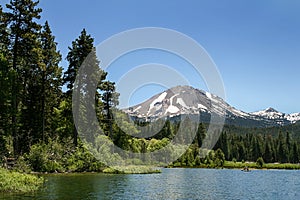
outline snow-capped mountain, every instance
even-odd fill
[[[286,115],[287,120],[291,121],[291,123],[295,123],[299,121],[300,121],[300,113],[294,113]]]
[[[294,123],[300,120],[300,113],[298,113],[286,114],[278,111],[273,108],[267,108],[267,109],[260,111],[251,113],[251,114],[263,117],[269,119],[275,120],[280,124],[279,122],[281,121],[285,121],[285,120],[289,122],[290,123]]]
[[[296,113],[288,115],[279,112],[271,108],[262,111],[251,113],[244,112],[231,106],[219,97],[210,93],[188,86],[176,86],[154,96],[142,103],[124,110],[127,113],[133,118],[136,119],[148,121],[152,121],[161,118],[167,118],[175,119],[182,115],[200,115],[200,121],[205,122],[209,122],[212,115],[216,115],[225,118],[225,124],[232,124],[242,126],[253,126],[260,127],[284,125],[292,124],[300,120],[300,113]]]
[[[251,113],[251,114],[264,117],[271,119],[283,119],[285,118],[285,114],[278,111],[272,108],[267,108],[267,109],[260,111]]]

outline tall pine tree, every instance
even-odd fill
[[[0,89],[1,87],[0,94],[0,109],[1,113],[0,118],[0,155],[2,154],[6,154],[6,142],[5,137],[7,136],[11,126],[9,118],[10,118],[10,111],[11,107],[10,104],[11,94],[10,73],[8,59],[7,60],[8,54],[7,48],[8,44],[8,37],[7,30],[4,18],[5,17],[2,8],[1,4],[0,6]]]
[[[57,43],[55,42],[55,38],[52,34],[50,27],[47,21],[43,27],[41,34],[42,56],[41,74],[41,120],[42,140],[45,141],[45,136],[52,137],[55,131],[55,124],[53,124],[53,116],[54,108],[58,108],[61,100],[62,93],[61,89],[62,83],[62,68],[58,65],[61,60],[61,55],[59,51],[57,51]]]
[[[71,100],[72,102],[72,93],[75,91],[78,95],[80,91],[80,88],[74,88],[75,84],[74,84],[80,67],[86,58],[92,50],[93,46],[93,38],[89,35],[87,33],[85,29],[83,29],[80,36],[76,40],[72,42],[72,47],[69,47],[69,52],[67,56],[67,59],[69,63],[68,69],[67,70],[64,74],[63,81],[67,85],[68,91],[67,89],[66,95],[69,107],[69,108],[68,108],[70,116],[70,120],[72,120],[72,107],[70,107],[72,105]],[[74,121],[73,126],[73,142],[76,147],[78,143],[78,133],[75,126]],[[79,103],[79,95],[76,99],[77,102],[74,104],[78,107],[74,108],[73,112],[79,113],[79,107],[77,106]],[[77,84],[81,86],[81,83]]]
[[[103,71],[100,67],[100,63],[97,58],[95,48],[93,45],[94,39],[83,29],[80,36],[76,40],[72,42],[72,47],[69,47],[69,52],[67,56],[67,59],[69,63],[69,66],[67,70],[64,74],[63,80],[66,85],[68,89],[66,92],[66,97],[69,105],[68,109],[70,115],[75,112],[75,113],[79,114],[79,111],[85,110],[86,114],[90,110],[98,110],[97,114],[101,114],[105,106],[109,104],[110,107],[114,96],[110,95],[114,89],[114,84],[108,81],[104,81],[106,78],[107,73]],[[85,108],[79,107],[79,101],[81,101],[80,97],[81,95],[90,100],[96,102],[96,108]],[[78,143],[78,133],[75,127],[74,121],[73,126],[73,137],[75,147]],[[76,84],[75,84],[76,77],[79,73],[79,69],[83,64],[86,69],[81,75]],[[74,107],[71,109],[72,93],[76,92],[73,98],[73,103]],[[110,102],[108,104],[102,103],[102,99],[106,99]],[[96,88],[96,93],[91,90]],[[87,118],[82,120],[88,120],[88,116],[84,116]],[[98,78],[100,80],[94,80]],[[105,98],[102,98],[104,94]],[[72,120],[72,117],[69,119]]]
[[[10,31],[9,38],[9,44],[8,48],[11,53],[11,58],[12,76],[11,80],[12,84],[12,94],[11,103],[12,111],[11,116],[12,130],[13,144],[14,154],[18,155],[21,151],[19,144],[19,139],[18,129],[19,123],[18,121],[21,89],[26,91],[30,77],[26,77],[33,72],[32,67],[38,67],[35,64],[34,66],[30,63],[36,59],[30,54],[34,53],[38,53],[35,50],[37,40],[37,36],[40,29],[40,25],[35,21],[40,18],[40,12],[43,11],[39,8],[36,8],[39,2],[40,1],[24,0],[11,0],[9,4],[6,5],[8,12],[4,13],[4,23]]]

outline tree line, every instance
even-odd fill
[[[2,155],[18,156],[30,151],[30,147],[35,144],[41,142],[47,142],[49,138],[53,138],[58,137],[63,138],[72,137],[74,146],[78,146],[78,134],[74,125],[74,121],[72,115],[72,91],[81,89],[80,87],[74,88],[74,83],[80,67],[88,55],[90,55],[90,61],[97,71],[97,73],[101,73],[101,78],[97,83],[97,90],[96,95],[92,98],[97,102],[98,112],[98,117],[106,124],[109,117],[109,107],[112,106],[113,94],[115,90],[114,83],[106,79],[107,73],[100,69],[100,63],[97,59],[94,44],[94,40],[84,28],[79,37],[72,42],[66,59],[69,63],[68,68],[64,71],[60,64],[62,57],[55,41],[55,37],[52,32],[48,20],[43,24],[39,24],[40,21],[42,9],[38,7],[39,1],[29,0],[11,0],[6,6],[5,11],[0,4],[0,73],[1,83],[0,106],[1,113],[0,118],[0,151]],[[64,91],[62,89],[63,85],[68,88]]]
[[[220,158],[224,153],[224,160],[231,161],[247,162],[245,161],[256,162],[260,157],[267,163],[300,163],[300,152],[299,139],[297,134],[299,125],[290,125],[290,127],[254,128],[248,128],[226,125],[215,145],[212,152],[206,150],[201,148],[204,141],[209,136],[207,133],[208,124],[200,123],[199,122],[195,137],[191,135],[191,128],[193,121],[189,124],[185,123],[183,130],[185,133],[185,137],[173,138],[177,133],[180,126],[180,122],[172,122],[168,119],[161,130],[154,136],[147,140],[143,139],[138,139],[133,137],[130,139],[135,141],[123,146],[119,143],[117,144],[132,151],[141,152],[143,148],[149,150],[148,146],[155,143],[159,146],[162,147],[172,140],[174,140],[180,144],[185,144],[185,140],[189,140],[190,136],[193,141],[186,152],[175,162],[179,166],[198,166],[202,164],[206,164],[213,161],[215,153],[217,151]],[[289,131],[285,132],[281,130],[291,130],[291,128],[297,130],[292,135]]]

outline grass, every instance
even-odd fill
[[[283,169],[296,170],[300,170],[300,164],[285,163],[281,164],[267,163],[269,164],[264,164],[263,167],[269,169]]]
[[[247,166],[249,168],[257,168],[257,164],[254,162],[237,162],[229,161],[225,161],[224,166],[222,167],[230,169],[242,168],[241,169]]]
[[[149,174],[156,173],[160,173],[162,172],[158,169],[153,167],[140,165],[130,165],[126,166],[115,166],[112,168],[110,167],[103,170],[104,173],[121,174]]]
[[[225,161],[224,166],[222,167],[230,169],[235,169],[237,168],[242,169],[247,166],[248,168],[259,169],[284,169],[295,170],[299,170],[300,168],[300,164],[285,163],[279,164],[281,163],[272,163],[262,164],[264,165],[260,168],[255,162],[239,162]]]
[[[3,193],[25,193],[32,192],[36,191],[42,187],[44,183],[44,179],[38,177],[34,175],[24,174],[16,172],[9,171],[5,169],[1,168],[0,169],[0,192]]]

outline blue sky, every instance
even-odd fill
[[[226,101],[231,105],[239,109],[250,112],[272,107],[280,111],[288,113],[295,112],[300,112],[300,78],[300,1],[294,0],[254,0],[250,1],[238,0],[221,1],[217,0],[188,0],[184,1],[174,0],[153,0],[149,1],[135,0],[112,0],[108,1],[96,0],[79,1],[69,0],[40,0],[40,6],[43,10],[42,20],[48,20],[58,43],[61,52],[65,58],[72,41],[77,38],[83,27],[95,38],[95,45],[115,34],[130,29],[144,27],[160,27],[172,29],[184,33],[195,40],[204,47],[216,64],[223,80],[226,91]],[[142,54],[130,55],[126,58],[118,60],[117,64],[127,66],[123,71],[116,67],[108,68],[109,78],[117,82],[121,75],[135,65],[150,62],[154,56],[154,62],[159,62],[177,66],[176,69],[181,73],[185,73],[193,86],[206,90],[204,81],[193,76],[193,72],[185,69],[189,68],[182,60],[163,53],[160,57],[157,52],[149,51]],[[133,104],[153,95],[164,88],[157,86],[149,86],[136,92],[131,102]],[[63,61],[62,65],[66,68],[67,62]]]

